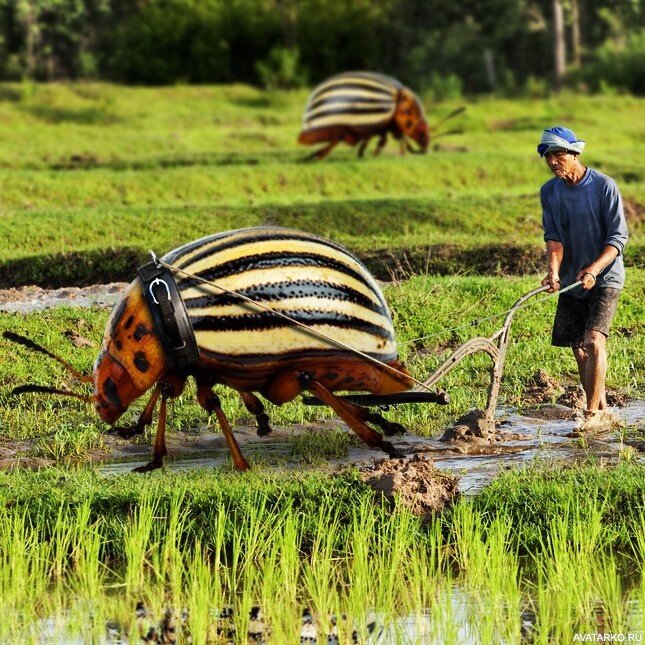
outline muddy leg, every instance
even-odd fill
[[[241,452],[229,423],[224,414],[221,408],[221,403],[219,398],[212,390],[209,386],[202,385],[198,387],[197,395],[199,404],[203,408],[210,414],[215,413],[232,457],[235,469],[241,471],[251,468]]]
[[[257,430],[257,434],[260,436],[265,436],[271,433],[272,429],[269,424],[269,418],[265,411],[263,403],[253,394],[249,392],[239,392],[248,411],[255,416],[258,425]]]
[[[146,426],[152,425],[152,417],[154,408],[161,392],[161,387],[158,383],[145,408],[142,412],[136,424],[130,427],[118,427],[113,430],[118,436],[125,439],[129,439],[136,435],[140,435],[144,433]]]
[[[315,159],[321,160],[325,158],[341,140],[333,140],[324,147],[314,152],[310,155],[305,158],[306,162]]]
[[[309,374],[303,372],[300,376],[303,387],[311,392],[318,398],[334,410],[338,415],[368,446],[380,448],[391,457],[400,457],[402,456],[394,447],[391,443],[384,441],[382,435],[370,428],[365,423],[356,413],[352,406],[349,405],[337,397],[319,382],[311,378]]]
[[[167,413],[167,406],[168,394],[165,388],[166,383],[161,386],[161,401],[153,455],[153,460],[146,465],[133,469],[133,472],[147,472],[162,467],[163,463],[163,459],[167,454],[167,450],[165,442],[165,432]]]

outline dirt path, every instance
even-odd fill
[[[36,286],[32,286],[0,290],[0,311],[9,312],[28,313],[54,307],[62,306],[91,307],[95,306],[110,308],[115,304],[120,294],[128,284],[119,282],[102,285],[95,285],[88,287],[70,287],[58,289],[44,289]]]

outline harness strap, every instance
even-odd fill
[[[193,330],[183,301],[171,272],[158,262],[152,261],[138,268],[138,275],[142,282],[144,295],[153,319],[155,327],[162,344],[166,358],[171,365],[179,371],[183,371],[200,355]]]

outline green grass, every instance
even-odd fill
[[[589,143],[586,162],[617,179],[628,205],[632,238],[626,257],[631,264],[643,265],[642,224],[645,193],[638,141],[642,139],[641,100],[628,97],[586,97],[563,94],[558,100],[524,101],[481,99],[470,103],[459,124],[466,133],[438,141],[444,149],[422,156],[399,157],[393,144],[382,157],[356,160],[354,150],[341,147],[324,163],[302,163],[307,150],[295,144],[306,92],[263,93],[245,86],[219,87],[125,88],[101,84],[22,86],[4,84],[0,89],[9,100],[0,103],[0,121],[5,125],[0,160],[0,234],[7,242],[0,251],[0,285],[67,284],[129,278],[150,247],[159,254],[190,240],[218,230],[262,224],[296,226],[337,240],[367,257],[378,248],[400,258],[426,254],[428,246],[451,244],[462,250],[498,244],[533,249],[533,259],[542,248],[538,188],[550,175],[535,151],[535,142],[545,124],[562,121],[582,132]],[[427,266],[448,273],[458,265],[481,274],[491,267],[454,252],[452,261]],[[428,106],[430,123],[454,108],[456,104]],[[606,114],[612,114],[612,141],[605,140]],[[413,264],[416,271],[423,268],[422,257]]]
[[[420,276],[385,287],[385,294],[392,309],[400,354],[416,378],[424,381],[450,354],[456,346],[475,336],[489,336],[503,324],[502,316],[474,326],[468,323],[508,309],[519,297],[537,286],[539,276],[507,279],[476,277],[442,277]],[[40,437],[31,453],[56,459],[84,455],[87,450],[102,448],[102,433],[108,429],[88,406],[75,400],[28,394],[16,398],[9,395],[11,389],[26,382],[81,390],[57,363],[3,339],[0,343],[0,360],[4,366],[0,378],[0,430],[5,437],[17,439]],[[538,297],[533,304],[518,312],[514,319],[499,403],[522,406],[522,396],[539,366],[565,385],[577,382],[576,364],[570,351],[550,346],[550,331],[557,298]],[[106,310],[61,308],[29,314],[0,314],[0,331],[11,330],[30,337],[63,356],[80,371],[89,372],[98,352],[108,314]],[[637,399],[645,393],[644,336],[645,307],[641,296],[645,283],[645,272],[632,268],[619,306],[609,344],[608,386]],[[450,405],[417,404],[401,406],[386,416],[401,423],[416,435],[438,434],[452,421],[472,407],[485,407],[491,361],[482,354],[469,357],[436,385],[451,395]],[[202,427],[207,417],[197,404],[192,383],[170,407],[168,431]],[[309,422],[332,418],[332,412],[323,407],[309,407],[295,401],[280,407],[266,404],[273,425]],[[252,422],[234,390],[218,387],[225,412],[233,425]],[[95,343],[94,347],[75,347],[64,333],[74,329]],[[322,431],[316,431],[332,455],[344,449]],[[119,423],[134,422],[145,401],[143,396]],[[312,458],[319,452],[312,443]]]
[[[178,619],[179,638],[201,644],[215,640],[215,616],[230,604],[237,634],[245,633],[250,606],[261,605],[275,642],[296,642],[304,606],[327,628],[332,614],[348,617],[338,623],[341,641],[349,642],[353,627],[364,642],[368,612],[376,611],[395,641],[405,641],[396,619],[409,615],[427,641],[457,642],[465,628],[475,642],[519,642],[522,611],[534,614],[533,643],[572,642],[574,632],[595,632],[600,614],[611,632],[643,632],[645,540],[643,465],[625,463],[613,470],[590,467],[505,474],[479,496],[425,522],[405,511],[373,504],[373,493],[353,472],[334,477],[310,465],[346,453],[350,439],[344,432],[315,431],[294,444],[291,457],[309,465],[294,472],[258,466],[252,473],[213,471],[106,478],[89,469],[69,469],[64,463],[103,448],[104,423],[78,401],[41,396],[9,397],[10,388],[29,382],[81,390],[57,364],[0,339],[0,435],[6,440],[28,440],[17,449],[54,460],[57,466],[37,472],[0,473],[0,589],[5,614],[0,630],[2,642],[40,642],[39,619],[50,618],[59,641],[72,634],[100,640],[110,619],[132,643],[140,636],[133,609],[141,599],[157,623],[166,610],[187,610],[186,623]],[[542,246],[538,188],[550,175],[534,149],[542,128],[565,122],[589,143],[583,160],[618,180],[627,206],[631,238],[625,257],[630,268],[610,341],[609,386],[639,398],[645,391],[643,219],[645,188],[641,162],[642,98],[568,95],[541,101],[477,99],[455,125],[465,134],[438,140],[439,149],[424,156],[399,157],[392,142],[380,158],[355,159],[355,151],[340,147],[323,163],[304,164],[296,139],[307,91],[264,93],[245,86],[213,87],[125,88],[102,84],[27,84],[0,84],[0,237],[0,286],[67,285],[130,279],[150,248],[159,254],[197,237],[225,229],[264,224],[294,226],[335,239],[360,254],[377,277],[411,277],[384,288],[393,311],[400,353],[416,377],[424,379],[465,339],[493,333],[502,319],[471,326],[467,322],[504,310],[540,282]],[[538,366],[568,385],[577,379],[571,352],[549,347],[554,297],[516,314],[500,403],[517,405]],[[0,314],[0,328],[28,335],[65,357],[81,371],[89,371],[97,354],[108,311],[63,308],[28,315]],[[406,406],[386,414],[419,435],[435,434],[470,407],[484,407],[490,360],[476,355],[438,384],[453,396],[450,406]],[[205,420],[191,387],[169,407],[169,431],[201,427]],[[330,419],[330,411],[295,403],[267,409],[274,425]],[[221,388],[222,405],[234,426],[250,420],[235,393]],[[431,125],[459,104],[427,105]],[[63,333],[72,329],[97,343],[76,349]],[[605,137],[608,114],[612,123],[612,139]],[[136,418],[141,402],[124,419]]]
[[[319,473],[256,473],[196,472],[172,476],[162,473],[106,479],[91,471],[53,470],[0,476],[0,586],[5,614],[0,630],[3,641],[39,642],[38,620],[47,617],[56,621],[58,638],[81,633],[99,638],[108,619],[133,640],[140,628],[134,618],[134,605],[142,600],[157,624],[168,609],[177,616],[180,642],[209,642],[215,638],[216,617],[229,605],[234,611],[232,622],[238,634],[246,633],[250,607],[260,605],[276,643],[297,641],[302,610],[308,608],[323,630],[331,628],[331,615],[346,617],[338,623],[342,641],[349,641],[355,628],[364,641],[368,616],[373,613],[401,640],[399,617],[410,617],[427,640],[445,639],[466,628],[478,642],[520,642],[521,613],[534,613],[533,642],[571,641],[574,633],[593,630],[600,613],[613,633],[642,630],[645,507],[643,466],[624,465],[608,471],[589,466],[564,470],[505,475],[484,503],[461,501],[446,514],[423,520],[400,507],[375,504],[372,491],[350,472],[337,478]],[[526,487],[531,511],[517,513],[518,476]],[[536,499],[551,500],[553,480],[559,481],[558,498],[534,513]],[[609,499],[623,500],[613,513],[606,514]],[[576,487],[587,484],[583,499]],[[533,530],[531,543],[523,540]]]

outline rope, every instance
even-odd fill
[[[305,330],[324,339],[390,371],[398,376],[411,380],[428,391],[433,391],[421,381],[412,376],[401,371],[347,344],[310,327],[281,312],[255,301],[249,297],[179,268],[169,264],[157,258],[154,252],[150,251],[153,261],[159,265],[213,287],[223,292],[236,296],[254,306],[263,309],[272,314],[276,315]],[[469,323],[452,328],[436,334],[407,341],[406,344],[440,335],[460,328],[467,327],[492,319],[506,315],[516,307],[512,307],[507,310],[490,316],[474,320]],[[565,288],[547,295],[550,296],[556,293],[564,293],[582,283],[578,282]],[[526,305],[529,301],[516,308],[518,310]]]
[[[275,310],[233,290],[230,290],[215,283],[168,264],[158,259],[152,254],[155,261],[159,264],[171,270],[185,275],[227,293],[238,297],[254,306],[261,308],[288,321],[293,324],[304,329],[310,333],[318,336],[366,359],[380,366],[405,379],[410,379],[418,385],[430,392],[432,391],[421,381],[412,376],[401,371],[345,343],[327,335],[306,325],[279,311]]]

